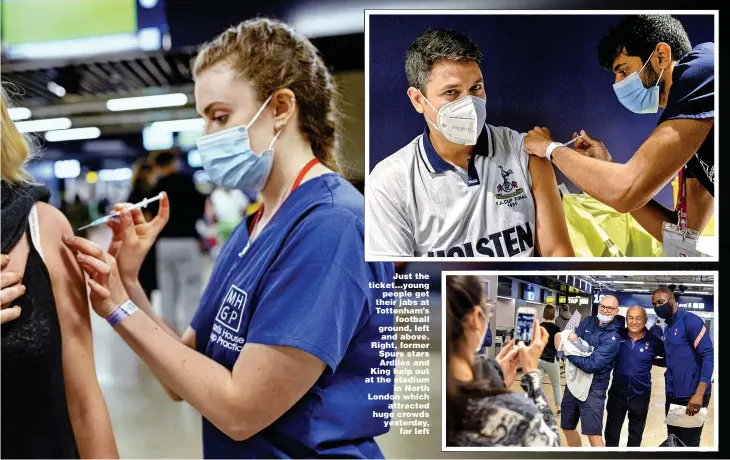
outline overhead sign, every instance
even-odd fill
[[[700,310],[704,311],[705,309],[705,304],[702,302],[694,302],[690,303],[678,303],[678,307],[681,308],[691,310]]]
[[[610,292],[604,291],[594,293],[592,299],[594,305],[600,304],[602,298],[608,295],[614,295],[618,300],[620,306],[630,306],[637,305],[646,308],[652,308],[652,293]],[[714,296],[708,295],[692,295],[675,293],[675,297],[679,308],[686,310],[712,312],[714,308]]]

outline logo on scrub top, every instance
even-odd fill
[[[512,169],[505,170],[501,164],[499,167],[503,181],[502,183],[497,185],[497,192],[494,196],[500,200],[505,200],[523,194],[524,190],[518,184],[515,180],[510,180],[510,176],[513,175]]]
[[[239,331],[243,314],[247,299],[247,293],[234,285],[231,285],[219,309],[215,319],[219,323],[223,326],[235,332]]]

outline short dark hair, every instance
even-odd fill
[[[164,167],[169,165],[174,162],[177,158],[177,152],[174,150],[160,150],[152,153],[151,158],[152,163],[156,166],[160,167]]]
[[[665,286],[661,286],[654,291],[653,295],[659,292],[662,292],[667,294],[671,297],[675,296],[674,295],[673,291],[667,287]]]
[[[656,324],[660,324],[661,322],[658,318],[656,321]]]
[[[624,53],[629,56],[639,56],[644,63],[654,50],[657,44],[661,42],[667,43],[671,47],[672,61],[676,61],[692,50],[691,44],[688,36],[680,21],[669,15],[632,15],[624,18],[602,38],[597,48],[599,64],[606,70],[612,70],[613,62],[620,54]]]
[[[406,52],[405,63],[405,69],[409,85],[418,89],[424,93],[432,68],[439,60],[460,61],[473,61],[480,65],[482,58],[482,54],[479,48],[466,34],[449,29],[428,29],[415,39]]]
[[[550,304],[546,304],[544,308],[543,307],[543,311],[542,315],[544,319],[549,320],[554,320],[556,316],[556,308],[554,305]]]

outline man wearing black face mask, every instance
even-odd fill
[[[708,406],[711,393],[711,382],[714,366],[714,347],[703,321],[696,315],[679,308],[671,290],[662,286],[653,293],[652,304],[658,317],[665,320],[666,326],[664,339],[666,358],[665,387],[666,391],[665,414],[669,411],[670,404],[685,406],[687,415],[694,416],[704,407]],[[686,428],[667,425],[668,434],[675,434],[687,447],[699,447],[702,428]]]
[[[702,232],[710,221],[714,210],[714,182],[715,174],[714,151],[714,43],[703,43],[692,48],[688,35],[679,21],[668,15],[637,15],[626,17],[603,38],[598,46],[598,56],[601,66],[615,74],[614,90],[620,103],[633,113],[652,114],[664,108],[656,127],[629,161],[624,164],[612,163],[611,155],[601,141],[592,138],[581,129],[581,138],[571,148],[554,143],[547,128],[536,127],[525,137],[525,149],[528,153],[550,159],[572,183],[596,199],[623,213],[630,213],[648,233],[664,244],[665,253],[675,256],[678,249],[664,240],[663,223],[667,222]],[[660,189],[669,183],[679,171],[679,194],[676,210],[667,209],[652,198]]]

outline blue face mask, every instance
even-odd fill
[[[613,317],[609,315],[603,315],[599,313],[597,315],[598,321],[604,324],[609,322],[612,321]]]
[[[650,61],[651,55],[639,72],[634,72],[620,82],[613,85],[614,92],[621,104],[631,111],[638,114],[655,113],[658,111],[659,103],[659,83],[663,74],[663,69],[662,69],[656,84],[649,88],[645,87],[639,75]]]
[[[253,153],[250,144],[249,129],[266,107],[272,96],[270,96],[247,125],[236,127],[200,137],[197,141],[197,145],[203,167],[213,183],[224,188],[244,190],[259,191],[264,187],[270,173],[273,161],[273,146],[281,131],[277,132],[266,151],[260,154]]]

